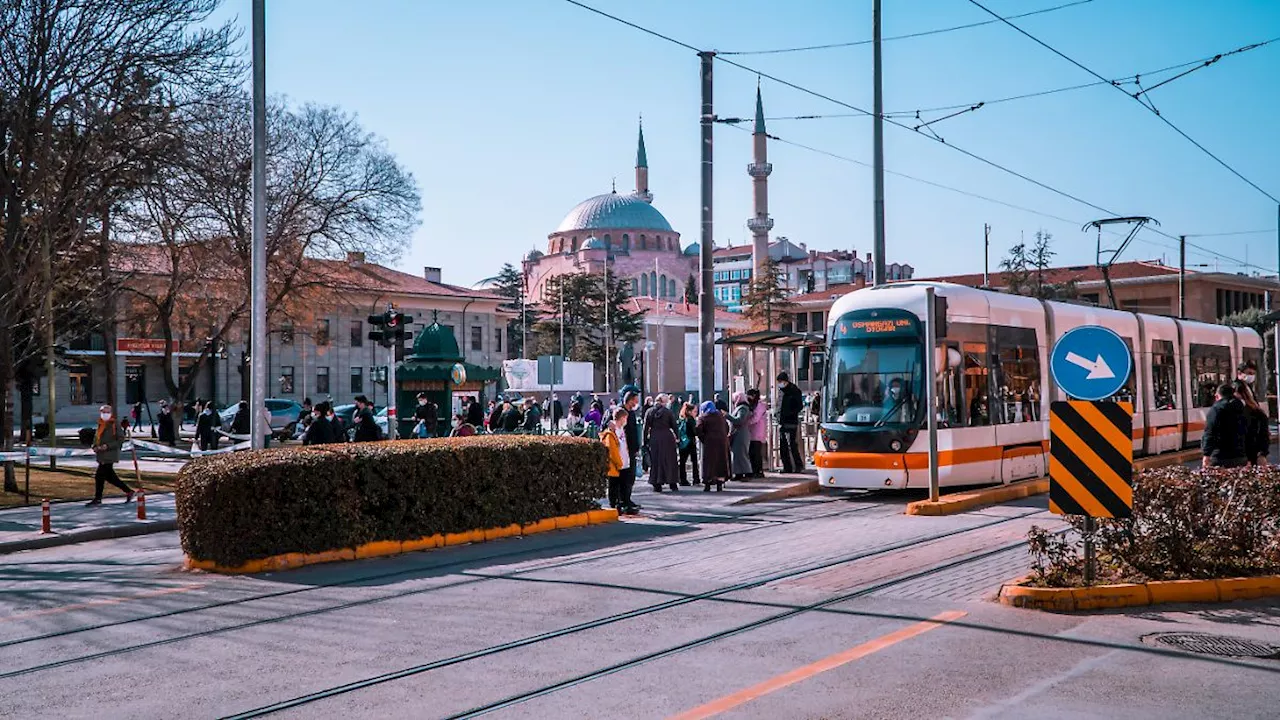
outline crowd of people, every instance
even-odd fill
[[[1201,440],[1202,466],[1226,468],[1267,465],[1271,441],[1269,416],[1264,408],[1259,404],[1253,391],[1257,370],[1252,364],[1246,362],[1237,367],[1237,379],[1231,383],[1224,383],[1217,388],[1216,401],[1207,413],[1205,429]]]

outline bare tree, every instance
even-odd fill
[[[157,88],[194,87],[228,70],[228,50],[235,36],[229,25],[214,28],[205,25],[218,0],[0,0],[0,351],[0,390],[4,398],[0,437],[4,448],[12,447],[12,383],[21,358],[15,355],[14,328],[25,325],[45,326],[59,313],[39,311],[45,294],[53,290],[64,261],[83,261],[81,244],[92,218],[97,221],[107,204],[114,163],[129,157],[128,146],[114,145],[110,136],[123,137],[140,105],[153,106]],[[5,490],[17,490],[11,464],[5,466]],[[29,351],[40,343],[26,342]]]

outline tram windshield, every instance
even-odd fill
[[[918,342],[859,340],[837,340],[829,350],[826,412],[825,422],[874,427],[917,423],[921,403],[919,397],[922,386],[922,367],[921,348]]]

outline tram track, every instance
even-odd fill
[[[1036,515],[1043,511],[1036,511],[1000,518],[974,526],[897,542],[785,571],[770,573],[748,580],[701,593],[681,595],[671,599],[457,655],[347,683],[228,716],[224,720],[261,717],[363,689],[558,639],[699,602],[720,599],[727,595],[757,588],[772,583],[984,529]],[[1023,546],[1025,542],[1020,541],[962,559],[949,561],[912,574],[791,610],[751,623],[666,650],[661,655],[652,653],[629,661],[629,667],[752,629],[909,581]],[[577,684],[624,668],[620,664],[568,681]],[[487,576],[483,579],[501,580],[502,576]],[[572,686],[557,682],[556,689]],[[539,696],[553,692],[543,688]],[[535,697],[531,695],[520,702]]]
[[[532,549],[528,548],[476,558],[419,566],[385,573],[377,573],[331,583],[324,583],[149,614],[137,617],[0,641],[0,649],[144,622],[233,607],[261,601],[297,596],[322,590],[357,586],[364,583],[389,580],[421,573],[462,567],[480,562],[508,560],[571,547],[581,540],[574,540]],[[667,548],[696,542],[700,543],[726,537],[799,523],[847,516],[882,508],[878,503],[813,516],[730,530],[706,536],[671,541],[662,545]],[[480,582],[487,578],[475,577],[456,582],[355,601],[284,616],[281,620],[308,616]],[[568,560],[556,561],[516,571],[520,574],[570,567],[591,562],[616,558],[653,549],[646,543],[639,546],[581,556]],[[792,506],[725,515],[723,522],[732,522],[736,519],[762,516],[796,509]],[[833,499],[822,504],[842,501]],[[8,674],[0,674],[3,680]]]

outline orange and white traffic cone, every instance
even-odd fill
[[[136,491],[137,511],[137,519],[142,520],[146,520],[146,508],[145,491],[141,487]]]
[[[50,501],[47,499],[43,499],[42,504],[42,519],[41,534],[51,534],[51,514]]]

